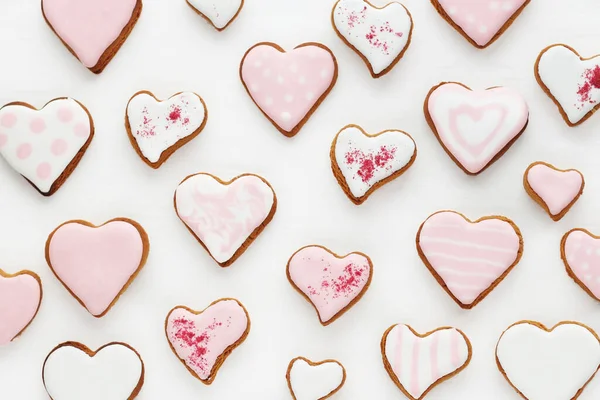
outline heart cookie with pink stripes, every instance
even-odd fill
[[[41,281],[38,275],[30,271],[21,271],[15,274],[7,274],[0,268],[0,346],[6,345],[19,336],[31,323],[35,317],[39,309],[42,298],[42,290]]]
[[[597,236],[584,229],[573,229],[564,235],[561,242],[561,255],[567,271],[568,275],[593,298],[600,301],[600,236]]]
[[[487,296],[507,275],[520,260],[523,249],[523,240],[519,229],[512,221],[504,217],[495,216],[485,217],[472,222],[461,214],[451,211],[441,211],[432,215],[421,225],[416,238],[418,254],[435,278],[451,297],[464,309],[471,309]]]
[[[290,137],[295,136],[333,88],[337,79],[338,68],[336,59],[330,49],[319,43],[305,43],[288,52],[273,43],[263,42],[255,45],[248,50],[241,61],[240,70],[240,76],[243,84],[251,98],[264,114],[283,135]]]
[[[464,333],[457,329],[448,327],[440,328],[422,335],[418,333],[407,325],[399,324],[391,327],[384,333],[381,345],[384,366],[391,378],[401,391],[411,400],[423,399],[434,387],[458,374],[466,368],[470,362],[472,355],[472,348],[469,340]]]

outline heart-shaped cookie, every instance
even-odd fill
[[[330,49],[319,43],[303,43],[290,52],[286,52],[280,47],[274,43],[262,42],[252,47],[245,53],[240,66],[240,76],[243,84],[251,98],[264,114],[283,135],[290,137],[295,136],[336,84],[338,67],[336,59]]]
[[[562,219],[583,193],[585,183],[583,175],[578,171],[573,169],[567,170],[560,170],[547,163],[541,162],[535,162],[529,166],[524,175],[524,186],[528,194],[539,204],[544,208],[554,221],[558,221]]]
[[[171,310],[166,319],[165,326],[166,335],[172,350],[186,367],[190,373],[206,385],[210,385],[215,379],[219,369],[233,350],[243,343],[250,331],[250,318],[244,306],[238,301],[234,299],[221,299],[214,302],[208,307],[202,311],[198,312],[184,306],[178,306]]]
[[[362,128],[356,125],[348,125],[337,134],[331,146],[330,156],[334,175],[347,196],[357,205],[362,204],[375,190],[398,177],[411,167],[417,156],[416,144],[410,135],[402,131],[396,130],[387,130],[374,135],[367,134]]]
[[[461,214],[451,211],[441,211],[432,215],[421,225],[416,238],[418,254],[435,278],[451,297],[464,309],[471,309],[487,296],[507,275],[521,259],[523,248],[523,240],[519,229],[512,221],[504,217],[496,216],[485,217],[472,222]]]
[[[538,82],[541,87],[557,106],[565,122],[570,126],[576,126],[584,122],[593,115],[600,106],[600,54],[589,58],[583,58],[572,48],[563,44],[557,44],[548,47],[542,51],[536,62],[535,69],[535,75]]]
[[[584,229],[573,229],[564,235],[561,242],[561,256],[569,276],[592,297],[600,302],[600,237],[595,235]]]
[[[600,366],[600,341],[597,335],[591,328],[577,322],[562,322],[550,329],[537,322],[531,321],[521,321],[509,327],[501,336],[496,348],[496,361],[499,369],[509,383],[525,400],[555,400],[576,399],[581,395],[588,383],[592,380]]]
[[[447,327],[439,328],[425,334],[419,334],[408,325],[398,324],[391,327],[384,333],[381,344],[381,348],[384,366],[391,378],[399,389],[411,400],[418,400],[424,398],[434,387],[458,374],[469,365],[472,355],[472,348],[469,340],[463,332],[454,328]]]
[[[127,106],[125,122],[126,128],[131,144],[144,162],[154,168],[158,168],[178,149],[186,144],[199,135],[206,125],[207,117],[206,105],[200,96],[191,92],[181,92],[164,101],[158,100],[150,91],[142,91],[135,94],[130,100]]]
[[[377,7],[365,0],[338,0],[332,11],[332,20],[333,26],[337,33],[344,42],[361,56],[367,65],[373,78],[378,78],[389,72],[403,56],[411,43],[413,26],[411,14],[402,4],[395,2],[390,3],[382,8]]]
[[[442,146],[455,163],[469,175],[475,175],[481,173],[504,154],[520,136],[527,127],[529,116],[528,106],[522,96],[510,88],[496,87],[481,91],[473,91],[462,83],[446,82],[433,87],[426,98],[424,109],[427,122]]]
[[[94,125],[91,116],[88,111],[81,103],[69,98],[57,98],[46,104],[42,109],[38,110],[26,103],[20,102],[9,103],[0,109],[0,153],[12,168],[20,174],[42,194],[48,197],[56,192],[76,168],[92,140],[94,133]]]
[[[507,30],[530,2],[530,0],[430,0],[440,15],[448,22],[472,44],[478,48],[482,49],[487,47],[497,40],[505,30]]]
[[[219,31],[221,31],[227,28],[239,14],[244,4],[244,0],[187,0],[188,5],[209,22]]]
[[[176,189],[174,202],[177,214],[188,229],[221,267],[227,267],[239,258],[264,229],[272,219],[276,211],[277,205],[277,199],[275,193],[269,183],[261,177],[251,174],[243,174],[229,181],[225,182],[214,176],[204,173],[200,173],[186,177]]]
[[[369,257],[362,253],[354,252],[342,257],[321,246],[311,245],[302,248],[292,255],[287,265],[287,276],[289,281],[295,289],[313,305],[323,326],[327,326],[333,322],[360,300],[369,287],[372,279],[373,269],[372,263]]]
[[[7,274],[0,268],[0,346],[7,344],[22,334],[31,323],[37,314],[42,300],[42,290],[41,281],[38,275],[30,271],[21,271],[15,274]]]
[[[142,11],[142,0],[42,0],[42,13],[49,26],[73,55],[79,59],[84,66],[94,73],[99,74],[113,58],[121,47],[133,29]]]
[[[52,271],[70,293],[95,317],[102,317],[108,312],[133,281],[145,264],[149,250],[149,241],[146,232],[137,222],[124,218],[117,218],[97,227],[87,221],[75,220],[63,223],[50,234],[46,243],[46,260]]]
[[[346,371],[342,364],[334,360],[326,360],[318,362],[313,362],[303,357],[298,357],[290,361],[287,372],[286,377],[291,395],[294,400],[321,400],[330,398],[341,389],[345,382],[346,378]]]
[[[144,383],[145,367],[140,355],[135,349],[125,343],[113,342],[105,345],[95,351],[90,350],[87,346],[77,342],[65,342],[53,349],[45,360],[42,373],[44,386],[51,399],[56,400],[77,400],[81,399],[92,400],[134,400],[140,392]]]

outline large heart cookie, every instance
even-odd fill
[[[369,257],[361,253],[352,253],[342,257],[321,246],[307,246],[294,253],[288,262],[287,269],[287,276],[292,286],[312,304],[317,312],[320,321],[324,326],[329,325],[360,300],[368,288],[372,279],[373,269],[372,263]]]
[[[389,130],[373,135],[367,134],[361,127],[354,125],[348,125],[337,134],[332,144],[330,154],[334,175],[348,197],[356,204],[362,204],[375,190],[398,177],[411,167],[417,156],[416,144],[410,135],[402,131],[396,130]]]
[[[47,23],[74,56],[78,58],[88,69],[97,74],[101,73],[107,65],[116,54],[127,38],[135,25],[141,13],[142,7],[142,0],[42,0],[42,12]]]
[[[600,302],[600,237],[595,235],[584,229],[573,229],[564,235],[561,242],[561,255],[569,276],[591,296]]]
[[[411,400],[423,399],[435,386],[456,375],[466,368],[471,360],[472,350],[470,342],[463,332],[454,328],[444,327],[425,334],[419,334],[407,325],[399,324],[391,327],[384,333],[381,344],[384,366],[391,378],[401,391]]]
[[[537,322],[531,321],[523,321],[510,326],[501,336],[496,348],[496,359],[498,367],[511,386],[526,400],[554,400],[577,399],[595,375],[600,365],[600,341],[595,332],[583,324],[572,322],[562,322],[550,329]]]
[[[447,21],[472,44],[481,49],[486,48],[498,39],[506,29],[508,29],[529,3],[531,0],[431,0],[432,3],[443,18]]]
[[[83,344],[76,342],[65,342],[52,350],[45,360],[42,373],[44,386],[51,399],[56,400],[134,400],[140,392],[144,383],[145,369],[144,364],[138,352],[126,343],[113,342],[103,346],[96,351],[91,350]]]
[[[403,56],[411,42],[413,26],[412,18],[409,12],[402,4],[395,2],[390,3],[382,8],[375,7],[366,0],[339,0],[334,6],[332,13],[332,19],[334,28],[342,40],[359,54],[366,63],[373,77],[378,78],[389,72]]]
[[[441,211],[430,216],[421,226],[417,234],[417,249],[421,258],[430,271],[447,292],[462,308],[471,309],[490,293],[506,276],[520,260],[523,248],[523,241],[518,227],[506,217],[485,217],[473,222],[453,211]]]
[[[209,174],[199,173],[185,178],[178,187],[175,193],[175,209],[180,219],[220,266],[225,267],[229,266],[246,250],[272,219],[277,207],[277,199],[275,193],[269,183],[257,175],[248,174],[240,175],[227,183]]]
[[[563,44],[557,44],[544,49],[538,57],[535,68],[536,79],[542,88],[557,106],[565,122],[570,126],[576,126],[584,122],[593,115],[600,106],[600,54],[589,58],[583,58],[572,48]]]
[[[131,144],[144,162],[154,168],[158,168],[179,148],[183,146],[200,134],[206,125],[207,117],[207,110],[203,99],[197,94],[190,92],[179,93],[164,101],[159,101],[151,92],[142,91],[135,94],[128,103],[126,113],[126,127]]]
[[[70,293],[95,317],[102,317],[108,312],[135,278],[146,262],[149,250],[149,243],[147,234],[137,222],[122,217],[107,222],[100,226],[95,226],[85,221],[77,220],[64,223],[51,233],[46,244],[46,260],[52,271]]]
[[[0,269],[0,346],[7,344],[19,336],[31,323],[35,317],[39,309],[42,298],[42,292],[41,281],[38,275],[30,271],[22,271],[12,275],[6,273]]]
[[[425,101],[425,115],[430,127],[437,137],[440,143],[456,164],[468,174],[475,175],[483,171],[504,154],[520,136],[527,127],[529,116],[528,106],[522,96],[514,90],[502,87],[496,87],[481,91],[474,91],[459,83],[450,82],[440,84],[431,89]]]
[[[183,306],[178,306],[171,310],[166,319],[165,325],[166,335],[172,350],[193,376],[199,379],[205,384],[209,385],[213,382],[220,367],[235,348],[244,342],[250,331],[250,321],[248,313],[242,304],[234,299],[221,299],[214,302],[203,311],[198,312]]]
[[[228,27],[239,14],[244,4],[244,0],[187,0],[187,2],[194,10],[208,21],[219,31],[221,31]]]
[[[330,49],[320,43],[303,43],[290,52],[286,52],[276,44],[263,42],[257,44],[248,50],[242,60],[240,68],[240,76],[245,88],[257,106],[282,134],[289,137],[294,136],[302,127],[333,88],[337,79],[337,62]]]
[[[286,376],[289,390],[294,400],[321,400],[330,398],[341,389],[345,382],[346,378],[346,371],[342,364],[334,360],[326,360],[318,362],[313,362],[303,357],[298,357],[290,361]]]
[[[18,102],[8,104],[0,109],[0,154],[15,170],[25,178],[43,195],[49,196],[56,192],[72,173],[85,153],[93,138],[94,128],[92,118],[87,109],[81,103],[69,98],[57,98],[46,104],[42,109],[38,110],[26,103]]]

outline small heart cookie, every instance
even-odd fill
[[[469,340],[463,332],[457,329],[448,327],[439,328],[425,334],[419,334],[408,325],[398,324],[391,327],[384,333],[381,344],[381,348],[384,366],[390,377],[401,391],[411,400],[423,399],[434,387],[460,373],[469,365],[472,355],[472,348]]]
[[[44,361],[42,374],[44,386],[51,399],[56,400],[78,400],[82,399],[91,400],[133,400],[138,396],[144,383],[145,367],[142,359],[138,352],[126,343],[113,342],[105,345],[95,351],[90,350],[87,346],[77,342],[65,342],[53,349]]]
[[[288,137],[295,136],[302,127],[330,92],[336,83],[338,68],[336,59],[330,49],[319,43],[305,43],[298,46],[290,52],[286,52],[280,47],[273,43],[263,42],[255,45],[248,50],[241,61],[240,70],[240,76],[243,84],[251,98],[264,114],[282,134]]]
[[[333,173],[342,188],[351,201],[358,205],[362,204],[373,192],[385,184],[397,178],[412,166],[417,156],[416,144],[410,135],[402,131],[396,130],[388,130],[372,135],[368,134],[360,127],[356,125],[348,125],[337,134],[331,146],[330,155]]]
[[[42,300],[42,290],[41,281],[38,275],[30,271],[21,271],[15,274],[7,274],[0,268],[0,346],[6,345],[22,334],[31,323],[37,314]]]
[[[530,0],[430,0],[440,15],[448,22],[472,44],[480,49],[484,49],[496,41],[512,24],[530,2]]]
[[[529,119],[529,110],[524,98],[517,92],[509,88],[497,87],[479,91],[473,91],[465,85],[454,82],[444,82],[432,88],[425,101],[424,109],[427,122],[444,149],[457,165],[467,174],[474,175],[481,173],[497,160],[507,151],[526,129]]]
[[[188,5],[195,11],[209,22],[219,31],[226,29],[236,18],[239,14],[244,4],[244,0],[187,0]]]
[[[583,58],[572,48],[563,44],[557,44],[548,47],[542,51],[536,62],[535,69],[535,75],[539,84],[556,105],[566,123],[572,127],[581,124],[591,117],[600,106],[600,54],[589,58]]]
[[[210,385],[214,380],[220,367],[235,348],[242,344],[250,332],[250,321],[248,313],[242,304],[234,299],[221,299],[214,302],[204,310],[198,312],[184,306],[177,306],[169,312],[165,324],[165,332],[171,348],[190,373],[206,385]]]
[[[76,168],[92,140],[94,135],[94,126],[92,118],[88,111],[81,103],[69,98],[59,98],[52,100],[39,110],[26,103],[20,102],[9,103],[0,109],[0,154],[14,170],[20,174],[44,196],[50,196],[58,190]]]
[[[529,166],[524,175],[524,186],[528,194],[539,204],[544,208],[554,221],[558,221],[562,219],[583,193],[585,183],[583,175],[578,171],[573,169],[567,170],[560,170],[547,163],[541,162],[535,162]]]
[[[346,378],[346,371],[342,364],[335,360],[326,360],[315,363],[303,357],[298,357],[290,361],[287,372],[286,377],[291,395],[294,400],[322,400],[330,398],[341,389],[345,382]]]
[[[416,238],[419,256],[436,279],[459,306],[465,309],[471,309],[487,296],[508,274],[521,259],[523,248],[523,240],[519,229],[512,221],[504,217],[496,216],[483,217],[473,222],[461,214],[451,211],[441,211],[432,215],[421,225]]]
[[[332,22],[337,34],[344,42],[361,56],[367,65],[373,78],[379,78],[390,71],[404,55],[412,40],[413,22],[410,12],[400,3],[392,2],[381,8],[375,6],[365,0],[338,0],[332,11]]]
[[[600,340],[597,335],[591,328],[576,322],[562,322],[550,329],[538,322],[530,321],[520,321],[511,326],[501,335],[496,348],[496,361],[500,371],[510,384],[525,400],[554,400],[577,399],[583,392],[588,383],[592,380],[600,366]]]
[[[573,229],[564,235],[561,242],[561,256],[569,276],[593,298],[600,301],[600,237],[595,235],[584,229]]]
[[[46,260],[51,270],[68,291],[95,317],[104,317],[133,281],[145,264],[149,251],[149,241],[146,232],[137,222],[124,218],[117,218],[97,227],[87,221],[75,220],[63,223],[50,234],[46,243]]]
[[[189,142],[201,133],[207,123],[207,110],[203,99],[198,95],[192,92],[181,92],[164,101],[159,101],[150,91],[142,91],[137,93],[132,97],[127,105],[125,123],[128,136],[133,147],[144,162],[153,168],[159,168],[175,151]]]

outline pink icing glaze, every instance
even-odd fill
[[[54,272],[63,283],[84,305],[92,315],[99,316],[103,314],[136,272],[140,266],[145,248],[139,231],[132,224],[122,221],[112,221],[98,228],[94,228],[78,223],[68,223],[58,228],[51,237],[48,247],[48,260]]]
[[[89,68],[94,67],[111,44],[120,36],[123,29],[130,21],[138,0],[42,0],[42,6],[45,17],[60,38],[69,46],[84,65]]]
[[[337,67],[332,54],[323,48],[313,45],[299,47],[287,53],[281,52],[272,46],[268,45],[258,45],[249,51],[242,62],[241,71],[242,79],[254,101],[269,118],[284,131],[291,132],[304,119],[333,83]]]
[[[225,352],[227,348],[240,340],[248,328],[249,321],[244,309],[234,300],[220,300],[206,309],[201,314],[197,315],[181,307],[175,309],[168,315],[166,330],[167,337],[178,357],[203,380],[208,380],[213,374],[213,368],[217,359]]]
[[[37,312],[41,299],[41,289],[37,280],[30,275],[26,274],[19,275],[12,277],[5,277],[0,274],[0,346],[7,344],[13,340],[32,320]]]
[[[519,9],[529,0],[437,0],[452,20],[474,41],[481,46],[487,45],[513,15]]]
[[[316,308],[322,323],[329,321],[345,308],[358,296],[362,293],[369,280],[372,272],[369,260],[363,255],[352,253],[341,259],[336,257],[320,246],[309,246],[297,252],[290,261],[288,267],[289,276],[292,281],[310,300]]]
[[[520,248],[520,239],[513,227],[508,222],[498,219],[489,219],[473,224],[467,221],[459,214],[452,212],[440,212],[429,217],[423,225],[418,238],[418,244],[430,265],[443,280],[451,293],[463,304],[467,305],[471,304],[516,262]]]
[[[527,181],[533,190],[544,202],[553,216],[560,214],[578,195],[583,185],[583,179],[580,173],[574,170],[564,171],[558,171],[543,164],[538,164],[529,169],[527,176]]]
[[[568,234],[564,243],[564,253],[569,267],[578,279],[593,295],[596,299],[600,300],[600,240],[593,237],[581,230],[575,230]]]

